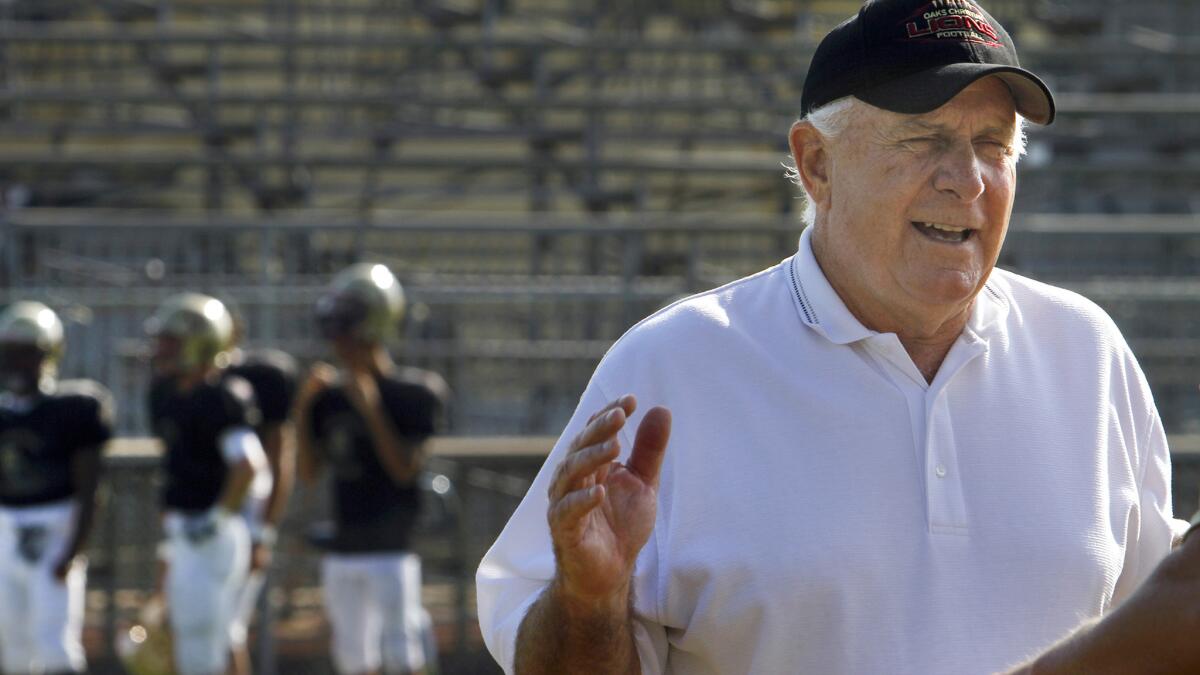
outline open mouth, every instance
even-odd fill
[[[912,221],[911,225],[925,236],[935,241],[947,243],[961,243],[970,239],[976,230],[946,224],[929,222]]]

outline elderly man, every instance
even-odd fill
[[[1099,308],[1077,295],[993,268],[1009,225],[1024,118],[1045,125],[1054,117],[1053,99],[1038,77],[1020,68],[1010,38],[993,18],[967,0],[873,0],[824,39],[812,60],[802,102],[804,117],[790,131],[796,177],[808,195],[813,219],[794,256],[759,274],[673,304],[632,328],[605,356],[541,474],[478,570],[479,617],[489,647],[508,673],[847,673],[1134,672],[1169,652],[1174,664],[1191,668],[1200,582],[1200,542],[1190,541],[1153,575],[1178,529],[1170,507],[1170,466],[1165,436],[1144,377],[1119,331]]]

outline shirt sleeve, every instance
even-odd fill
[[[235,427],[257,427],[261,422],[261,416],[252,386],[245,379],[238,377],[227,377],[222,382],[220,389],[220,404],[219,417],[214,417],[213,422],[217,424],[217,428],[222,431]]]
[[[78,448],[91,448],[101,446],[112,438],[115,405],[111,394],[98,384],[89,388],[88,394],[80,397],[80,410],[77,418],[72,421],[76,435],[75,443]]]
[[[1143,457],[1139,487],[1139,506],[1136,526],[1131,527],[1126,547],[1126,561],[1114,590],[1112,607],[1116,606],[1132,593],[1171,549],[1178,525],[1173,516],[1171,498],[1171,460],[1166,435],[1160,418],[1152,405],[1139,452]]]
[[[218,441],[222,456],[227,465],[234,465],[244,460],[248,461],[256,471],[262,470],[267,467],[265,453],[257,434],[250,428],[246,426],[231,427],[223,432]]]
[[[448,387],[441,375],[428,371],[414,371],[400,387],[388,387],[393,399],[389,402],[389,412],[398,432],[409,441],[422,442],[430,437],[444,432],[446,427],[446,404],[449,398]]]
[[[255,391],[255,396],[261,412],[262,424],[272,423],[277,424],[286,421],[289,415],[295,388],[294,375],[283,368],[273,365],[264,368],[264,373]]]
[[[513,673],[515,644],[518,630],[528,610],[555,575],[555,563],[546,515],[548,504],[547,491],[555,468],[566,454],[570,440],[583,429],[591,415],[611,401],[593,380],[584,393],[577,408],[527,493],[494,544],[481,561],[476,578],[479,622],[486,646],[507,674]],[[655,606],[657,598],[653,572],[647,573],[643,560],[653,558],[655,542],[653,534],[639,557],[637,577],[634,582],[635,592],[634,635],[644,673],[660,673],[665,665],[667,646],[664,629],[638,608]],[[631,439],[629,430],[638,420],[632,418],[620,435],[624,454],[628,452]]]

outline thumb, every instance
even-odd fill
[[[671,430],[671,414],[668,408],[657,406],[647,412],[638,427],[633,448],[627,464],[628,468],[648,483],[656,485]]]

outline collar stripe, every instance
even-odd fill
[[[789,270],[791,280],[794,294],[808,323],[815,325],[820,323],[812,306],[805,293],[802,284],[799,280],[796,271],[797,261],[795,256],[793,256]]]

